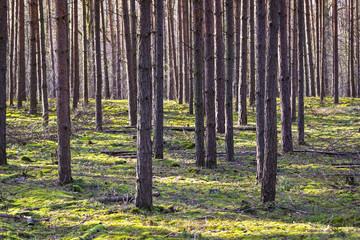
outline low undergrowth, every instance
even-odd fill
[[[218,156],[218,169],[212,170],[195,168],[194,159],[194,133],[165,130],[165,156],[163,160],[153,160],[154,176],[154,206],[152,210],[137,209],[132,202],[104,203],[97,199],[105,197],[135,195],[135,173],[136,159],[100,154],[102,150],[136,151],[136,131],[130,129],[117,134],[110,131],[95,132],[94,101],[87,107],[81,107],[72,114],[72,167],[74,182],[65,186],[57,186],[57,147],[55,102],[51,102],[49,127],[43,128],[40,115],[28,116],[27,109],[8,108],[7,116],[9,165],[0,167],[0,214],[23,216],[22,220],[0,216],[0,239],[193,239],[267,239],[271,238],[286,239],[360,239],[360,209],[359,168],[334,168],[333,163],[359,163],[359,156],[326,155],[314,153],[279,154],[277,193],[276,206],[270,208],[260,203],[260,186],[256,183],[255,132],[235,131],[235,152],[239,153],[233,162],[226,162],[223,155]],[[318,149],[336,152],[360,152],[359,130],[360,100],[341,99],[341,104],[335,106],[328,97],[324,104],[319,104],[319,98],[307,98],[305,104],[306,146],[298,146],[294,137],[295,149]],[[104,101],[104,130],[119,130],[128,125],[127,101]],[[188,114],[187,106],[167,101],[165,105],[165,126],[194,126],[194,116]],[[218,134],[217,151],[225,152],[224,134]],[[255,113],[252,107],[249,111],[249,124],[255,126]],[[293,136],[296,136],[296,124],[293,124]]]

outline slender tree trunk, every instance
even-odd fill
[[[292,122],[296,122],[296,98],[297,94],[298,78],[298,51],[297,47],[298,41],[297,30],[298,32],[297,23],[297,0],[293,0],[293,39],[292,50],[293,50],[292,57],[292,74],[291,79],[292,77],[291,84],[291,116]]]
[[[134,62],[132,58],[133,58],[133,48],[136,48],[136,44],[134,47],[133,45],[130,33],[129,12],[128,6],[128,2],[126,1],[122,1],[123,3],[123,13],[124,29],[125,33],[126,53],[127,57],[128,77],[128,89],[129,111],[129,124],[132,126],[136,126],[136,108],[137,110],[136,101],[136,95],[134,96],[136,92],[135,87],[136,89],[136,82],[134,74],[134,70],[133,66]]]
[[[303,1],[298,1],[298,21],[299,37],[298,41],[299,57],[299,73],[298,94],[298,141],[299,145],[304,144],[305,144],[304,133],[304,62],[303,64],[304,56],[304,50],[303,52],[304,46],[305,29],[304,22],[304,8]]]
[[[101,50],[100,29],[100,10],[101,0],[95,0],[95,4],[94,8],[95,14],[95,29],[96,51],[96,96],[95,105],[96,111],[95,115],[96,125],[96,130],[98,131],[102,131],[102,80],[102,76],[101,55]]]
[[[225,96],[225,124],[226,129],[225,132],[225,138],[226,160],[229,161],[233,161],[234,155],[233,129],[233,105],[232,88],[234,60],[233,44],[234,38],[234,25],[233,4],[233,0],[226,0],[225,5],[226,3],[226,30],[227,34],[226,41],[227,46],[226,51],[226,57],[227,63],[226,67],[227,69],[226,73]]]
[[[255,53],[255,34],[254,15],[254,1],[250,1],[250,23],[249,21],[250,27],[250,87],[249,100],[249,104],[250,106],[254,106],[255,100]]]
[[[38,91],[39,101],[42,101],[42,85],[41,64],[41,43],[40,41],[39,22],[37,22],[38,28],[38,35],[36,40],[37,58],[37,76],[38,84],[37,82]]]
[[[235,96],[235,111],[239,113],[239,92],[240,72],[240,63],[241,43],[241,31],[240,33],[241,25],[241,0],[236,0],[235,3],[235,81],[233,85],[234,90],[233,93]],[[246,1],[248,0],[243,0]]]
[[[183,70],[183,43],[182,24],[182,16],[181,11],[182,7],[181,0],[178,0],[178,39],[179,45],[178,43],[179,49],[179,90],[178,88],[179,94],[178,92],[179,100],[179,104],[182,104],[183,102],[183,91],[184,87]]]
[[[152,160],[151,135],[152,92],[151,85],[152,81],[151,72],[151,0],[140,0],[140,7],[141,14],[140,21],[140,30],[139,69],[138,98],[139,102],[137,144],[138,151],[137,170],[136,194],[135,201],[135,206],[142,208],[150,208],[152,205]]]
[[[30,82],[30,108],[29,113],[32,114],[37,114],[37,64],[36,55],[37,49],[36,44],[37,46],[38,30],[38,7],[37,0],[30,0],[29,5],[30,3],[30,24],[31,28],[30,45],[30,59],[31,63]]]
[[[257,167],[257,171],[256,178],[258,182],[262,181],[263,174],[264,158],[264,127],[265,123],[264,114],[264,105],[265,85],[266,63],[266,6],[265,1],[261,0],[256,0],[257,30],[257,70],[256,93],[256,134],[257,140],[256,151]]]
[[[171,11],[170,6],[171,2],[172,1],[168,2],[168,16],[167,20],[168,26],[168,38],[169,46],[168,50],[169,58],[169,83],[168,90],[169,100],[173,100],[176,99],[176,85],[177,81],[175,79],[176,76],[174,76],[175,68],[173,62],[177,59],[173,57],[173,53],[174,49],[173,44],[171,29]]]
[[[179,87],[179,78],[177,61],[176,48],[175,40],[174,23],[174,14],[173,10],[172,1],[170,1],[168,2],[169,14],[168,18],[169,24],[170,33],[171,39],[170,37],[172,48],[172,60],[174,68],[175,82],[175,88],[174,90],[177,96],[175,97],[179,98],[179,92],[180,94]]]
[[[47,76],[47,67],[46,56],[46,52],[45,47],[46,49],[45,33],[44,18],[43,5],[43,1],[39,0],[40,23],[41,33],[41,46],[42,66],[42,73],[43,77],[42,86],[42,97],[43,95],[42,107],[44,126],[48,126],[49,115],[48,106],[48,97]]]
[[[360,98],[360,58],[360,43],[359,30],[360,32],[359,25],[359,1],[355,1],[355,21],[356,21],[355,25],[355,29],[356,47],[356,63],[357,81],[357,97]]]
[[[200,167],[205,166],[204,145],[204,112],[203,95],[203,91],[204,65],[203,58],[204,60],[204,49],[203,26],[203,16],[204,18],[203,9],[203,0],[194,0],[194,6],[193,4],[194,14],[193,13],[194,21],[194,77],[195,117],[195,133],[196,155],[196,165]]]
[[[320,5],[319,1],[316,1],[316,40],[316,56],[317,54],[316,61],[316,69],[317,77],[316,75],[317,92],[317,96],[320,96],[320,90],[321,86],[320,81]]]
[[[51,7],[51,0],[48,0],[48,15],[49,21],[48,19],[49,32],[49,36],[51,56],[52,75],[52,88],[53,86],[52,93],[52,97],[55,98],[56,98],[56,76],[54,55],[53,38],[52,26]]]
[[[107,52],[106,47],[106,32],[105,15],[105,11],[103,1],[101,1],[101,15],[103,39],[103,53],[104,69],[104,73],[105,91],[105,99],[110,99],[110,86],[108,70]]]
[[[94,30],[95,26],[94,21],[94,1],[96,0],[89,0],[90,14],[90,20],[89,25],[90,31],[89,29],[91,44],[91,58],[90,65],[92,68],[91,73],[92,71],[92,80],[90,86],[91,86],[90,90],[91,94],[91,97],[94,98],[94,94],[96,94],[96,61],[95,38],[95,34]]]
[[[116,75],[116,69],[117,65],[116,54],[116,37],[114,31],[113,9],[112,2],[112,1],[110,0],[107,1],[109,18],[110,32],[111,54],[112,64],[111,62],[112,67],[111,80],[111,97],[112,99],[116,99],[117,97],[117,89],[116,84],[117,86]]]
[[[315,95],[316,97],[315,80],[314,66],[313,59],[312,41],[311,32],[311,28],[310,13],[309,0],[307,0],[305,1],[306,5],[306,22],[307,38],[308,52],[308,56],[309,62],[308,60],[309,65],[310,77],[310,96],[314,97]]]
[[[79,42],[78,38],[79,26],[78,21],[79,23],[78,16],[78,0],[74,0],[74,17],[73,21],[74,25],[73,34],[73,44],[74,48],[73,49],[74,60],[73,67],[74,73],[73,103],[73,109],[76,109],[78,105],[80,94],[80,81],[79,52]]]
[[[333,43],[333,85],[334,103],[337,104],[339,103],[339,72],[338,51],[338,1],[336,0],[332,0],[332,8],[333,10],[332,15]]]
[[[216,14],[215,12],[216,18],[216,108],[217,106],[216,113],[216,117],[217,133],[225,133],[225,113],[224,109],[225,103],[225,73],[224,50],[223,27],[222,23],[223,19],[222,0],[216,0]]]
[[[83,0],[83,6],[82,4],[83,10],[83,47],[84,51],[83,60],[83,91],[84,105],[87,105],[89,96],[88,93],[88,57],[87,30],[87,13],[86,0]]]
[[[241,79],[239,93],[239,99],[240,103],[239,108],[239,125],[247,125],[247,89],[248,55],[248,20],[248,0],[242,0],[242,34],[241,61]]]
[[[305,80],[305,95],[308,97],[310,97],[310,87],[309,78],[310,80],[309,73],[309,69],[307,57],[308,56],[307,52],[306,39],[306,35],[304,35],[304,39],[303,58],[304,65],[305,77],[304,82]],[[304,29],[304,33],[306,33],[305,31]]]
[[[136,5],[136,0],[130,0],[131,21],[131,36],[132,48],[131,50],[132,58],[131,58],[133,62],[132,65],[133,77],[132,82],[133,80],[133,89],[132,87],[133,92],[130,94],[133,107],[130,109],[131,111],[132,116],[134,124],[130,124],[132,125],[136,125],[137,119],[137,67],[138,69],[137,62],[137,51],[138,47],[137,38],[137,26]]]
[[[18,98],[17,107],[20,108],[22,107],[22,102],[26,100],[26,82],[25,61],[25,18],[24,5],[24,1],[20,0],[18,0],[19,8],[19,65],[18,92]]]
[[[189,47],[189,51],[190,67],[189,72],[190,70],[190,84],[189,82],[190,87],[189,92],[190,90],[189,97],[189,114],[193,115],[194,113],[194,103],[193,78],[193,67],[192,69],[193,63],[193,49]],[[193,46],[193,39],[192,22],[193,16],[192,11],[189,11],[189,34],[189,41],[188,46]],[[190,1],[190,9],[192,9],[192,1]]]
[[[325,96],[325,74],[326,68],[325,70],[326,54],[326,47],[325,20],[325,1],[323,0],[321,0],[321,6],[320,15],[321,13],[320,25],[321,29],[320,30],[321,37],[320,37],[322,41],[321,40],[322,58],[322,73],[320,85],[321,89],[320,90],[320,102],[322,103]]]
[[[122,61],[121,55],[121,51],[120,32],[120,18],[119,5],[118,0],[116,0],[116,16],[117,40],[117,52],[116,69],[117,67],[116,74],[117,72],[116,76],[117,80],[116,79],[117,87],[117,95],[116,95],[118,99],[121,99],[122,93],[121,71],[121,59]]]
[[[352,0],[348,1],[350,2],[350,66],[351,72],[350,72],[351,92],[351,97],[355,98],[357,94],[355,83],[354,55],[354,1]],[[325,23],[323,29],[325,36]],[[325,16],[324,19],[325,21]],[[326,0],[322,0],[324,1]]]
[[[13,106],[14,94],[14,72],[13,68],[14,48],[14,43],[17,44],[14,42],[15,22],[15,0],[12,0],[11,3],[11,24],[10,43],[9,56],[10,54],[9,63],[9,76],[10,80],[9,85],[9,96],[10,106]]]
[[[184,101],[188,104],[190,99],[189,89],[190,91],[189,76],[189,48],[189,37],[188,12],[188,0],[181,0],[183,1],[182,5],[183,9],[183,31],[184,51]]]
[[[262,181],[261,198],[264,203],[275,202],[277,166],[277,132],[276,109],[276,95],[277,89],[273,87],[276,86],[278,60],[277,56],[278,44],[279,14],[279,7],[278,0],[268,0],[269,7],[268,12],[268,19],[269,27],[267,53],[268,53],[267,62],[267,79],[265,85],[265,133],[264,140],[265,138],[264,159],[264,172]]]
[[[290,98],[291,88],[290,79],[287,56],[288,52],[287,37],[287,27],[286,0],[280,0],[280,33],[279,31],[280,38],[280,83],[281,105],[281,136],[282,142],[281,149],[283,153],[292,152],[293,148],[292,140],[291,117],[291,105]]]
[[[214,0],[208,0],[205,6],[205,13],[206,35],[206,54],[205,58],[206,64],[206,92],[206,132],[206,167],[211,169],[216,168],[217,164],[216,159],[216,132],[215,109],[215,85],[214,52],[215,45],[214,40]]]
[[[13,98],[15,101],[17,90],[17,80],[18,74],[17,76],[18,70],[18,56],[19,56],[18,52],[18,48],[19,44],[18,40],[19,26],[18,28],[19,22],[19,5],[17,0],[16,2],[16,13],[15,32],[15,42],[14,47],[15,45],[14,54],[14,69],[13,74],[14,72],[13,79],[13,89],[12,87],[13,94]]]
[[[155,52],[156,61],[155,59],[156,65],[156,77],[154,87],[155,92],[156,96],[155,100],[154,129],[154,152],[155,158],[159,159],[163,159],[163,91],[164,71],[163,66],[164,68],[164,56],[163,52],[164,44],[164,36],[163,38],[164,29],[163,25],[164,21],[164,0],[156,0],[156,47]]]
[[[351,0],[347,1],[345,1],[345,9],[347,9],[348,13],[347,17],[348,33],[348,37],[347,41],[348,45],[347,51],[348,55],[347,54],[348,60],[348,67],[347,82],[346,93],[346,97],[351,97],[351,40],[350,42],[351,36],[351,4],[350,2]]]
[[[0,5],[0,55],[2,56],[0,59],[0,165],[7,165],[6,142],[6,85],[6,81],[7,63],[6,59],[7,51],[8,36],[7,33],[8,29],[7,24],[8,20],[7,15],[7,5],[6,1],[2,1]],[[14,5],[11,6],[14,7]]]
[[[60,184],[66,184],[72,182],[71,169],[70,133],[71,129],[70,122],[69,89],[68,60],[69,62],[68,38],[68,27],[67,20],[68,22],[67,0],[56,0],[56,12],[57,34],[57,54],[58,60],[57,69],[58,73],[57,90],[57,120],[58,136],[59,170],[58,175]]]

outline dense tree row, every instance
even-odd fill
[[[136,206],[149,208],[152,204],[151,193],[152,183],[152,148],[156,158],[163,158],[163,99],[177,100],[179,104],[188,103],[190,115],[195,107],[195,121],[196,163],[197,167],[216,168],[216,133],[225,133],[226,158],[229,162],[234,160],[233,123],[234,111],[238,116],[238,125],[247,125],[248,106],[256,106],[257,158],[257,181],[262,183],[262,201],[273,202],[275,198],[277,155],[277,141],[276,100],[280,96],[281,106],[281,151],[285,153],[293,151],[292,122],[297,121],[297,144],[305,144],[304,125],[304,97],[320,97],[321,103],[325,96],[333,95],[335,104],[339,102],[339,96],[360,97],[359,1],[322,0],[318,1],[276,0],[261,1],[237,0],[153,0],[88,0],[78,1],[56,0],[54,13],[51,5],[52,1],[32,0],[26,1],[12,0],[1,3],[0,10],[0,83],[0,164],[6,164],[6,100],[12,106],[23,107],[25,101],[29,101],[29,114],[36,115],[38,110],[38,101],[41,101],[44,126],[48,125],[48,95],[57,101],[57,113],[59,157],[59,183],[64,184],[72,182],[70,141],[71,129],[70,112],[70,101],[72,97],[72,108],[77,109],[80,103],[87,105],[90,98],[95,98],[95,109],[96,131],[103,131],[102,99],[129,99],[129,125],[138,127],[137,143],[138,149]],[[152,147],[152,119],[154,132],[154,139]]]

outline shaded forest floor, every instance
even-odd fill
[[[42,127],[41,116],[28,116],[26,109],[7,108],[9,166],[0,168],[0,239],[192,239],[267,239],[271,238],[286,239],[360,239],[360,168],[336,168],[331,164],[348,163],[360,163],[360,155],[329,155],[310,153],[279,154],[277,195],[276,208],[269,212],[260,202],[260,186],[255,182],[256,164],[255,154],[256,136],[254,131],[235,131],[235,146],[236,158],[234,162],[226,162],[223,155],[218,156],[218,170],[196,169],[194,162],[194,133],[165,130],[165,159],[153,161],[154,175],[154,207],[151,212],[137,209],[132,202],[104,203],[96,200],[101,197],[133,195],[135,191],[135,171],[136,159],[99,153],[104,150],[136,151],[135,129],[121,128],[128,125],[126,101],[103,101],[104,130],[125,130],[120,133],[95,132],[94,102],[87,108],[81,108],[72,114],[72,166],[74,183],[64,186],[57,186],[57,162],[56,111],[54,101],[51,110],[49,128]],[[319,105],[319,98],[307,98],[305,104],[305,134],[306,146],[296,146],[296,122],[293,126],[295,149],[317,149],[341,152],[360,152],[360,100],[341,99],[341,104],[335,106],[328,97],[325,104]],[[165,102],[165,126],[194,126],[194,117],[187,114],[187,107],[171,102]],[[218,152],[224,152],[224,134],[218,134]],[[249,109],[249,126],[255,126],[255,109]],[[18,218],[1,217],[5,214],[24,217]],[[280,131],[280,114],[278,124]]]

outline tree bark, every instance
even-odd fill
[[[12,0],[11,3],[11,17],[10,36],[9,57],[10,55],[9,62],[9,98],[10,106],[13,106],[14,94],[14,71],[13,67],[14,51],[14,43],[17,44],[14,41],[15,24],[15,0]],[[16,51],[15,54],[17,54]]]
[[[130,13],[131,19],[131,37],[132,47],[131,51],[132,57],[133,64],[132,62],[133,80],[132,78],[133,84],[133,89],[132,87],[133,92],[130,94],[132,95],[131,99],[133,107],[134,108],[130,109],[132,112],[133,118],[136,117],[133,120],[136,126],[137,118],[137,67],[138,69],[137,62],[138,62],[137,57],[138,44],[137,41],[137,25],[136,4],[136,0],[130,0],[130,7],[131,15]]]
[[[110,86],[108,68],[109,70],[107,58],[106,39],[106,32],[105,15],[105,11],[103,1],[101,1],[101,14],[102,28],[103,46],[103,53],[104,69],[104,73],[105,91],[105,99],[110,99]]]
[[[314,97],[315,95],[316,97],[315,82],[315,76],[314,69],[312,44],[311,28],[310,13],[309,0],[307,0],[305,1],[306,5],[306,29],[307,35],[308,55],[308,61],[310,74],[310,96]]]
[[[298,42],[297,30],[298,32],[297,23],[297,0],[294,0],[293,3],[293,35],[292,54],[292,58],[291,89],[291,116],[292,122],[296,122],[296,98],[297,94],[298,76],[298,50],[297,46]]]
[[[95,30],[96,52],[96,91],[95,108],[96,112],[95,114],[96,126],[96,130],[98,131],[102,131],[102,79],[102,75],[101,54],[101,50],[100,29],[100,8],[101,0],[95,0],[94,13],[95,11]]]
[[[116,37],[114,31],[113,9],[112,2],[113,1],[109,0],[107,1],[109,18],[110,32],[111,54],[111,58],[112,64],[111,62],[112,67],[111,80],[111,97],[112,99],[116,99],[117,97],[117,90],[116,71],[117,64],[116,53]]]
[[[88,93],[88,47],[87,40],[88,42],[87,35],[87,13],[86,8],[87,10],[86,4],[86,0],[83,0],[83,6],[82,4],[83,10],[83,46],[84,52],[83,59],[83,91],[84,105],[87,105],[89,96]]]
[[[163,35],[164,29],[163,25],[164,21],[164,0],[156,0],[156,9],[155,7],[156,15],[156,46],[155,50],[156,74],[156,78],[154,84],[155,101],[154,128],[154,154],[156,159],[163,159],[163,97],[164,68],[164,56],[163,52],[164,46],[164,39]]]
[[[304,38],[305,34],[304,17],[304,8],[303,1],[298,1],[298,22],[299,36],[298,40],[299,58],[298,63],[299,61],[299,73],[298,94],[298,141],[299,145],[305,144],[304,133],[304,62],[303,64],[304,56]]]
[[[216,117],[217,133],[225,133],[225,113],[224,109],[225,103],[225,73],[224,50],[223,27],[222,23],[223,19],[222,0],[216,0],[215,5],[216,3],[216,13],[215,11],[216,19],[216,108]]]
[[[52,26],[51,9],[51,0],[48,0],[48,18],[49,18],[48,22],[49,36],[51,56],[52,75],[52,88],[53,86],[52,93],[52,97],[55,98],[56,98],[56,76],[54,55],[53,38]]]
[[[140,35],[139,64],[138,101],[139,101],[137,133],[137,143],[138,155],[136,177],[137,175],[135,205],[140,208],[150,208],[152,205],[152,160],[151,133],[152,93],[151,60],[151,0],[140,0],[140,10],[141,14],[140,21]]]
[[[26,82],[25,61],[25,18],[24,5],[24,1],[22,0],[18,0],[19,8],[19,71],[18,78],[18,98],[17,107],[20,108],[22,107],[22,102],[26,100]]]
[[[264,126],[265,122],[264,117],[264,99],[265,91],[266,53],[266,6],[265,1],[261,0],[257,0],[256,4],[257,26],[257,70],[256,93],[256,134],[257,140],[256,151],[257,167],[257,171],[256,178],[258,182],[262,181],[263,174],[264,156]]]
[[[250,1],[250,16],[249,14],[250,20],[249,22],[250,26],[250,87],[249,100],[249,104],[250,106],[254,106],[255,100],[255,53],[255,34],[254,15],[254,1]]]
[[[39,0],[40,23],[41,35],[41,46],[42,66],[42,74],[43,78],[42,85],[42,97],[43,101],[42,101],[43,123],[45,127],[48,126],[49,114],[48,107],[49,109],[48,102],[48,97],[47,76],[47,67],[46,56],[46,52],[45,47],[46,49],[45,34],[44,18],[43,7],[43,1]]]
[[[226,56],[227,66],[226,64],[227,72],[226,70],[225,99],[225,125],[226,123],[225,138],[226,160],[233,161],[234,155],[233,129],[233,103],[232,88],[234,60],[233,44],[234,38],[234,25],[233,4],[233,0],[226,0],[225,5],[226,3],[226,30],[227,34],[226,39],[227,48]]]
[[[333,39],[333,85],[334,103],[337,104],[339,103],[339,77],[338,73],[339,73],[338,52],[338,1],[336,0],[332,0],[332,8],[333,10],[332,15],[332,19]]]
[[[356,20],[355,26],[356,50],[355,48],[356,54],[356,63],[357,81],[357,97],[360,98],[360,58],[360,43],[359,30],[360,32],[359,25],[359,1],[355,1],[355,22]]]
[[[67,0],[56,0],[56,12],[57,34],[57,56],[58,60],[57,69],[58,73],[57,92],[57,117],[58,139],[59,167],[58,175],[59,179],[58,180],[60,184],[66,184],[72,182],[71,171],[71,162],[70,139],[70,133],[71,129],[70,122],[69,89],[69,84],[68,63],[69,59],[68,40],[68,27],[67,20],[68,22]]]
[[[178,39],[179,45],[178,43],[179,49],[179,87],[178,91],[179,91],[178,95],[179,99],[178,98],[179,104],[181,104],[183,103],[183,92],[184,88],[183,75],[183,43],[182,24],[182,16],[181,12],[182,8],[181,0],[178,0]]]
[[[241,59],[241,79],[239,93],[239,99],[240,103],[239,108],[239,125],[247,125],[247,85],[248,63],[248,23],[248,0],[242,0],[242,26]]]
[[[74,64],[73,68],[74,72],[74,79],[73,98],[73,109],[76,109],[78,105],[80,94],[80,79],[79,58],[79,45],[78,34],[79,30],[78,17],[78,0],[74,0],[74,16],[73,23],[74,21],[73,38],[73,43],[74,49],[73,47],[74,55]]]
[[[235,81],[233,85],[234,90],[233,93],[235,96],[235,111],[239,113],[239,97],[240,68],[240,63],[241,43],[241,30],[240,32],[241,26],[241,0],[236,0],[235,3]]]
[[[116,68],[117,68],[116,72],[116,76],[117,80],[116,79],[117,87],[116,91],[117,95],[117,98],[120,99],[122,98],[122,89],[121,66],[121,60],[122,60],[120,36],[120,18],[119,5],[118,0],[116,0],[116,15],[117,41],[117,53]]]
[[[215,46],[214,39],[214,0],[208,0],[205,6],[205,13],[206,35],[206,55],[205,59],[206,63],[206,92],[206,132],[207,130],[206,139],[206,167],[210,169],[216,168],[217,164],[216,159],[216,133],[215,110],[215,92],[214,51]]]
[[[7,5],[6,1],[2,1],[0,5],[0,55],[2,56],[0,60],[0,165],[7,165],[6,142],[6,88],[7,90],[6,83],[7,61],[6,62],[7,47],[8,41],[7,28],[7,21],[8,23],[7,14]]]
[[[194,77],[195,117],[195,133],[196,155],[196,165],[200,167],[205,166],[204,143],[204,116],[203,93],[204,63],[203,61],[204,57],[204,49],[203,26],[203,0],[194,0],[194,6],[193,4],[194,14],[193,13],[194,21]]]
[[[280,38],[280,83],[281,105],[281,136],[282,142],[281,149],[283,153],[292,152],[293,148],[292,140],[291,117],[291,109],[290,96],[291,88],[288,64],[287,56],[288,52],[287,37],[287,27],[286,0],[280,0],[280,33],[279,31]]]
[[[320,81],[320,5],[319,1],[316,1],[316,40],[316,69],[317,77],[316,75],[317,92],[317,96],[320,96],[320,90],[321,86]]]
[[[268,10],[268,22],[269,26],[267,51],[268,55],[267,60],[267,80],[265,86],[265,129],[264,168],[264,173],[262,181],[261,196],[263,203],[275,202],[277,167],[277,131],[276,108],[276,94],[277,90],[273,87],[276,86],[277,76],[278,57],[277,53],[278,47],[279,12],[279,7],[278,0],[268,0],[269,7]]]
[[[30,40],[30,62],[31,66],[30,73],[30,108],[29,113],[32,114],[37,114],[37,64],[36,55],[37,49],[36,44],[37,46],[38,30],[38,7],[37,0],[31,0],[29,1],[30,7],[29,6],[30,14],[30,34],[31,32]]]
[[[353,0],[349,0],[350,4],[350,70],[351,70],[350,74],[351,90],[351,97],[355,98],[357,94],[355,83],[354,55],[354,2]],[[324,25],[324,37],[325,35],[325,23]],[[325,15],[325,11],[324,9],[324,13]],[[324,19],[325,21],[325,16]],[[325,36],[324,39],[325,41]],[[324,1],[326,0],[322,0]]]

